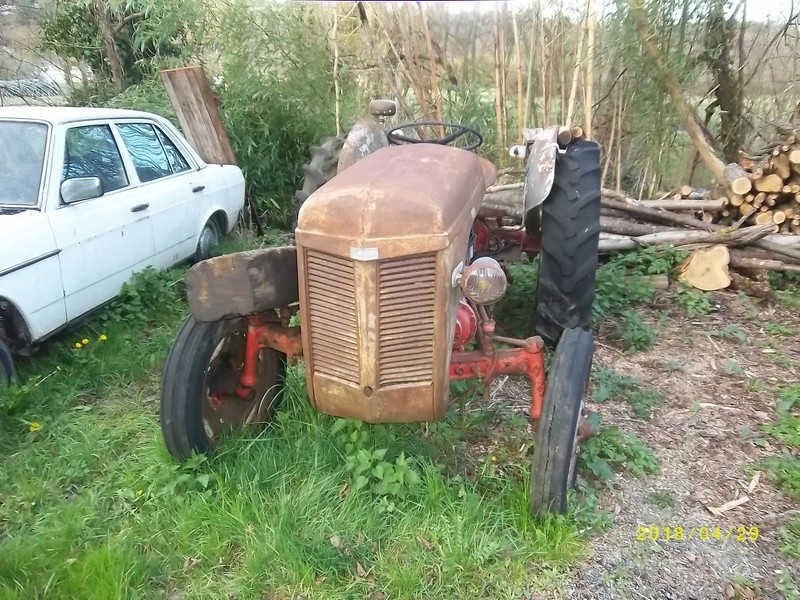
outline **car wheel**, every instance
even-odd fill
[[[551,348],[555,346],[564,330],[570,328],[589,328],[591,323],[598,255],[601,184],[599,147],[596,142],[577,140],[568,145],[565,152],[557,157],[553,187],[541,208],[541,247],[535,315],[535,330]]]
[[[13,358],[9,348],[4,342],[0,340],[0,387],[11,385],[11,381],[14,371],[14,367]]]
[[[220,234],[218,225],[213,218],[207,221],[201,232],[193,259],[194,263],[211,258],[211,250],[220,242]]]
[[[531,480],[531,510],[534,515],[540,516],[553,511],[563,513],[567,507],[567,492],[573,487],[579,446],[579,423],[582,415],[591,369],[594,347],[593,337],[590,331],[576,328],[565,330],[558,343],[550,368],[542,410],[537,426]]]
[[[211,453],[226,433],[248,430],[258,431],[270,421],[279,400],[285,369],[285,355],[266,347],[259,352],[256,368],[256,383],[248,396],[243,398],[236,394],[244,360],[246,334],[248,321],[244,318],[201,323],[190,316],[184,323],[170,351],[165,368],[161,393],[161,426],[166,445],[171,455],[180,460],[188,459],[193,453]]]

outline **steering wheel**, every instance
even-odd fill
[[[462,147],[466,150],[473,150],[479,147],[484,141],[482,134],[474,128],[461,124],[441,122],[439,121],[416,121],[397,125],[386,133],[389,143],[394,145],[424,143],[431,143],[443,145],[449,145],[457,139],[466,135],[471,135],[478,139]],[[409,127],[413,128],[422,127],[449,129],[453,132],[440,137],[434,137],[423,139],[409,137],[398,132]]]

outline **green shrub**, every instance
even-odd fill
[[[613,477],[615,469],[628,471],[636,476],[643,476],[647,474],[660,472],[658,462],[650,449],[633,434],[627,433],[616,427],[601,428],[597,435],[585,441],[581,447],[580,459],[582,466],[594,477],[609,484]]]

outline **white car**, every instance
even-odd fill
[[[149,266],[165,269],[186,259],[205,259],[212,245],[235,226],[245,201],[243,172],[236,166],[206,164],[167,120],[152,114],[126,110],[38,107],[0,107],[0,382],[11,373],[10,350],[21,350],[47,338],[115,297],[134,272]]]

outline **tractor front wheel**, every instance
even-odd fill
[[[258,351],[255,369],[256,383],[246,394],[237,393],[244,364],[248,320],[243,318],[201,323],[190,316],[184,323],[170,351],[165,368],[161,394],[161,428],[170,455],[180,460],[188,459],[193,453],[210,453],[226,433],[245,430],[259,430],[270,421],[274,412],[282,385],[285,367],[285,355],[269,348],[262,348]]]
[[[567,507],[567,492],[573,487],[580,439],[579,426],[590,376],[594,346],[592,332],[574,327],[564,331],[556,348],[548,376],[545,396],[536,434],[531,483],[531,510],[534,515],[540,516],[553,511],[563,513]]]

